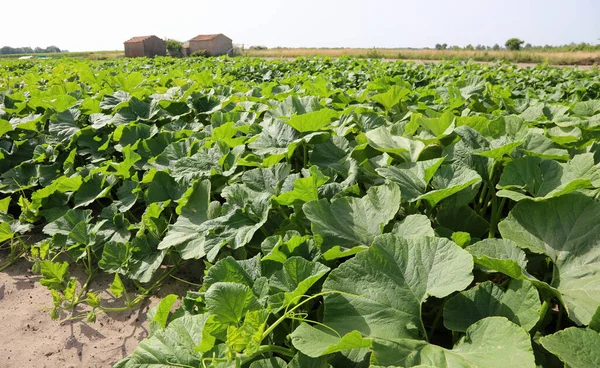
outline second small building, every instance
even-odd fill
[[[233,51],[233,47],[232,40],[228,37],[222,34],[211,34],[207,35],[199,35],[183,43],[182,52],[184,56],[189,56],[198,51],[205,50],[208,55],[215,56],[229,54]]]
[[[124,42],[125,54],[126,57],[143,57],[166,56],[166,41],[163,40],[153,35],[149,36],[142,36],[134,37]]]

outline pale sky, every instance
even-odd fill
[[[427,1],[407,0],[305,0],[301,1],[277,0],[169,0],[165,1],[115,0],[92,1],[72,0],[32,0],[18,1],[0,0],[0,46],[30,47],[54,45],[72,51],[118,50],[123,48],[123,42],[133,36],[152,35],[184,41],[200,34],[223,33],[232,38],[234,44],[295,47],[433,47],[437,43],[464,46],[468,44],[501,45],[510,37],[518,37],[534,45],[555,45],[576,42],[600,43],[600,0],[431,0]]]

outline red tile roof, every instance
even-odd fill
[[[220,32],[219,34],[215,34],[199,35],[189,40],[190,41],[206,41],[211,40],[217,37],[218,36],[222,35]]]
[[[136,36],[138,37],[134,37],[124,42],[125,43],[140,43],[154,36]]]

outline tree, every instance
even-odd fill
[[[179,51],[182,47],[183,43],[179,41],[174,39],[167,39],[166,42],[166,46],[167,50]]]
[[[494,47],[493,45],[492,50],[497,51],[501,50],[500,49],[500,46],[498,44],[494,44]]]
[[[474,50],[474,47],[470,44],[469,44],[466,46],[465,47],[466,50],[470,50],[470,51]]]
[[[505,44],[505,47],[510,50],[516,51],[520,50],[522,45],[525,41],[521,40],[517,38],[511,38],[507,40]]]
[[[2,46],[4,47],[0,48],[0,54],[13,54],[15,53],[15,49],[9,46]]]
[[[170,56],[180,57],[183,56],[181,50],[183,46],[183,43],[177,40],[173,39],[167,39],[166,42],[166,48]]]

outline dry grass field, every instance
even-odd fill
[[[505,50],[495,51],[444,50],[420,49],[384,49],[334,48],[330,49],[322,48],[274,48],[265,50],[246,50],[244,55],[254,57],[270,57],[285,58],[319,56],[336,57],[346,56],[351,57],[397,59],[422,60],[449,60],[456,59],[463,60],[488,61],[505,60],[520,63],[546,63],[557,65],[589,65],[600,63],[600,52],[579,51],[569,52],[521,51],[509,51]]]
[[[264,50],[244,50],[244,56],[253,57],[276,58],[288,59],[292,58],[317,56],[324,57],[348,57],[392,59],[417,61],[422,60],[428,61],[459,60],[470,60],[482,62],[492,62],[500,60],[504,60],[516,63],[547,63],[553,65],[584,65],[588,66],[600,64],[600,51],[578,51],[564,52],[542,51],[531,51],[527,50],[515,51],[502,50],[498,51],[487,50],[483,51],[457,50],[413,49],[402,49],[380,48],[373,49],[355,48],[272,48]],[[37,54],[33,57],[42,56],[53,58],[67,57],[76,58],[83,58],[95,60],[101,60],[124,57],[123,51],[119,50],[105,51],[73,52],[46,54]],[[24,55],[15,54],[13,55],[0,55],[0,58],[17,58]]]

